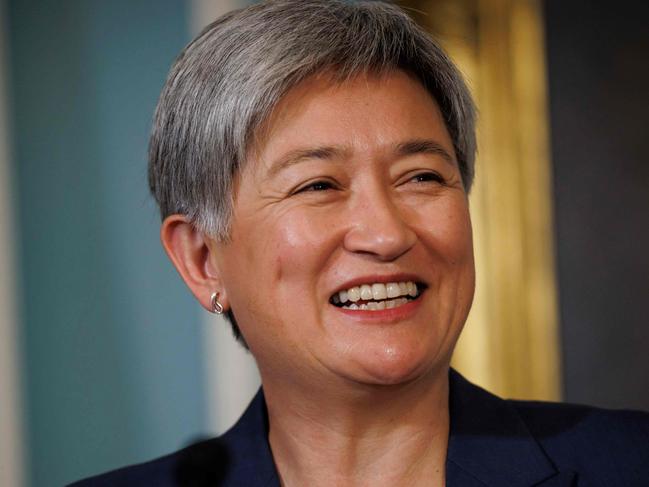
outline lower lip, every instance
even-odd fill
[[[371,324],[379,324],[394,323],[411,317],[422,304],[421,294],[418,298],[400,306],[393,308],[381,310],[357,310],[339,307],[335,307],[336,310],[353,319]]]

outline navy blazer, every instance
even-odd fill
[[[604,410],[589,407],[550,403],[503,400],[470,383],[452,369],[450,375],[450,433],[446,465],[446,485],[450,487],[506,486],[517,487],[576,487],[592,486],[649,487],[649,414],[641,412]],[[175,453],[150,462],[125,468],[75,483],[74,487],[180,486],[279,487],[279,480],[267,438],[268,422],[264,397],[261,389],[241,418],[230,430],[220,437],[195,444]]]

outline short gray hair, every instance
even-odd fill
[[[227,241],[233,205],[232,189],[235,175],[240,172],[254,143],[256,133],[286,93],[300,82],[317,73],[330,72],[339,83],[360,74],[379,74],[401,69],[418,79],[438,103],[453,143],[465,189],[469,191],[473,180],[476,144],[475,137],[475,111],[472,99],[460,73],[437,43],[401,9],[389,3],[377,1],[309,0],[269,0],[224,15],[211,24],[181,52],[171,69],[156,109],[149,149],[149,185],[164,218],[172,214],[184,214],[201,232]],[[233,321],[236,336],[239,331]]]

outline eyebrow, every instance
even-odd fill
[[[329,160],[343,158],[349,151],[342,147],[336,146],[324,146],[318,147],[294,150],[283,156],[280,160],[273,164],[269,170],[268,176],[271,177],[284,170],[292,166],[308,160],[318,159],[321,160]],[[424,139],[414,139],[396,144],[392,150],[395,155],[400,157],[421,154],[431,154],[440,156],[447,163],[455,167],[457,166],[455,158],[440,144],[434,140]]]
[[[441,156],[446,162],[455,167],[457,163],[454,156],[450,153],[440,144],[434,140],[424,139],[416,139],[397,144],[395,152],[400,156],[406,156],[419,154],[423,153]]]
[[[277,162],[272,165],[269,170],[268,176],[272,177],[278,173],[292,166],[305,161],[314,159],[329,160],[342,157],[346,151],[342,147],[328,146],[302,149],[291,151],[285,155]]]

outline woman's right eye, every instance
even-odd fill
[[[331,182],[327,181],[315,181],[304,186],[298,189],[295,193],[311,192],[324,191],[335,188]]]

